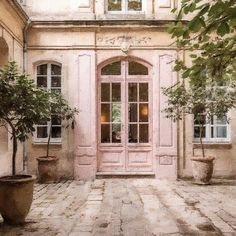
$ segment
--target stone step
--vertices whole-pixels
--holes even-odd
[[[155,173],[153,172],[97,172],[96,174],[96,178],[98,179],[107,178],[155,178]]]

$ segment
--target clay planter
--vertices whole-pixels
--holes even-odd
[[[5,176],[0,178],[0,212],[3,218],[5,223],[13,225],[19,225],[23,224],[32,204],[33,194],[33,186],[36,178],[34,176],[26,175],[17,175],[15,176]]]
[[[213,162],[215,158],[213,157],[193,157],[191,158],[192,162],[192,166],[193,176],[195,180],[195,183],[200,184],[209,184],[210,181],[213,173],[213,167],[214,163]]]
[[[38,163],[38,167],[39,181],[41,183],[53,183],[57,182],[58,179],[57,172],[58,158],[54,156],[50,156],[48,157],[41,157],[37,158]]]

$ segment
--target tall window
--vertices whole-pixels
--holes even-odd
[[[108,2],[108,12],[113,12],[117,13],[122,12],[120,13],[135,12],[140,12],[144,10],[144,4],[145,0],[107,0]]]
[[[38,66],[37,67],[37,79],[36,77],[37,86],[40,87],[53,91],[60,93],[61,93],[61,67],[60,65],[51,63],[46,63],[48,64],[42,64]],[[51,141],[55,143],[60,142],[61,142],[61,119],[58,119],[56,115],[51,117],[51,121],[47,122],[41,122],[43,123],[37,125],[36,128],[35,142],[46,142],[50,131],[51,129]]]
[[[203,141],[208,142],[226,142],[230,141],[230,130],[229,125],[227,121],[227,117],[219,118],[215,116],[211,117],[210,119],[205,116],[206,115],[200,115],[202,116],[198,118],[200,119],[195,119],[194,128],[194,137],[195,141],[198,141],[200,137],[200,129],[202,124],[203,124],[202,131],[202,135]]]

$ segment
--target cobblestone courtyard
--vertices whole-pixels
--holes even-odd
[[[104,236],[122,235],[126,236],[199,235],[226,235],[231,236],[236,235],[236,180],[214,180],[212,185],[206,186],[193,185],[190,181],[181,181],[173,182],[164,180],[148,179],[98,179],[93,182],[71,181],[62,182],[57,184],[43,185],[36,184],[35,189],[34,199],[31,211],[27,218],[27,223],[21,227],[11,227],[3,224],[0,217],[0,236],[16,236],[20,235],[29,236],[87,236],[91,235]]]

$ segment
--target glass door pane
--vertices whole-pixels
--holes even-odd
[[[101,115],[100,119],[101,125],[101,143],[121,143],[121,121],[122,123],[121,116],[121,84],[119,83],[101,83]]]
[[[131,143],[148,143],[149,141],[149,104],[148,97],[149,99],[148,90],[148,83],[128,83],[128,124],[129,128],[128,135],[128,142]]]

